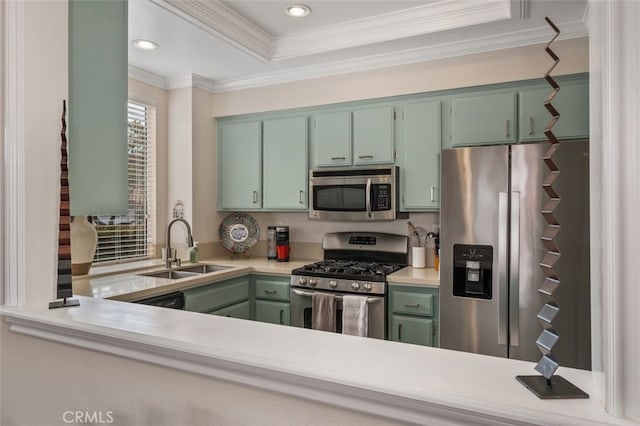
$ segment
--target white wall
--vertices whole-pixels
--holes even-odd
[[[390,426],[396,424],[376,417],[291,397],[268,391],[106,354],[52,342],[11,332],[4,320],[0,326],[2,368],[0,374],[0,425],[65,425],[64,412],[77,410],[102,413],[103,424],[126,426],[135,425],[173,426],[180,425],[271,425],[275,426],[300,425]],[[107,422],[110,410],[113,422]],[[90,424],[101,424],[96,420]]]
[[[57,241],[59,194],[61,127],[62,104],[68,95],[67,32],[59,30],[67,27],[67,2],[51,1],[3,2],[5,16],[17,30],[13,30],[12,35],[16,39],[4,44],[4,48],[12,52],[11,63],[5,76],[8,80],[5,95],[12,91],[11,101],[15,104],[5,104],[7,117],[21,116],[23,120],[7,122],[4,129],[10,135],[4,142],[4,154],[13,158],[6,158],[3,169],[9,173],[5,182],[10,190],[4,193],[5,204],[11,199],[11,205],[5,205],[4,215],[12,221],[4,229],[5,242],[11,238],[15,244],[5,258],[7,288],[19,289],[19,294],[11,303],[43,304],[53,300],[57,271]],[[18,217],[29,225],[20,230],[14,222]],[[19,265],[32,265],[37,261],[37,266],[24,267],[20,270]]]

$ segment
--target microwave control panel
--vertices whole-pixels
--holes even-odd
[[[383,211],[391,209],[391,184],[375,184],[372,188],[373,195],[372,200],[372,211]]]

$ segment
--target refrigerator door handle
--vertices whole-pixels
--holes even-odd
[[[508,203],[509,195],[507,192],[499,192],[498,217],[498,280],[497,286],[498,288],[498,314],[499,318],[498,327],[498,344],[504,346],[508,345],[508,317],[509,313],[508,306],[508,294],[507,287],[508,283],[507,268],[508,253],[507,252],[508,244],[507,244],[509,220],[509,207]]]
[[[511,239],[510,243],[509,294],[509,346],[519,346],[519,279],[520,237],[520,192],[511,192],[511,203],[510,232]]]

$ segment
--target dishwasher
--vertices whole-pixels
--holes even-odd
[[[150,305],[168,308],[175,309],[183,310],[185,305],[184,298],[184,294],[181,292],[174,292],[166,294],[140,300],[133,302],[136,303]]]

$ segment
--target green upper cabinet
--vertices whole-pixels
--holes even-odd
[[[127,1],[88,1],[72,0],[68,2],[69,88],[68,117],[70,207],[72,215],[123,214],[127,213],[128,195],[127,168],[127,89],[128,15]]]
[[[263,120],[263,208],[271,210],[286,210],[307,209],[308,164],[307,160],[308,134],[308,120],[306,116],[291,117]]]
[[[553,129],[554,135],[560,139],[570,139],[585,138],[589,136],[589,93],[588,80],[559,82],[560,90],[551,103],[559,113],[560,117]],[[544,129],[552,118],[549,112],[544,106],[545,101],[552,91],[551,86],[547,85],[542,87],[537,87],[520,91],[519,96],[519,131],[520,141],[533,141],[546,140]]]
[[[479,94],[458,98],[451,99],[451,146],[460,146],[511,143],[516,143],[516,92],[496,93]]]
[[[218,186],[219,208],[226,209],[239,209],[252,210],[261,208],[261,179],[262,175],[261,160],[261,121],[249,121],[247,122],[219,123],[218,152]]]
[[[315,118],[315,163],[317,167],[336,166],[340,166],[351,165],[352,161],[351,152],[351,121],[352,119],[350,111],[341,111],[337,112],[322,112],[317,114]]]
[[[353,113],[353,156],[355,165],[378,164],[393,164],[395,160],[394,133],[394,108],[391,106],[385,106],[355,110]]]
[[[402,132],[402,144],[400,148],[401,170],[400,176],[401,182],[401,210],[414,210],[435,209],[439,208],[439,170],[441,142],[441,102],[437,101],[427,102],[403,105],[400,125]]]
[[[315,167],[363,165],[393,164],[395,160],[394,131],[394,107],[375,105],[353,110],[325,111],[318,112],[315,116]]]

